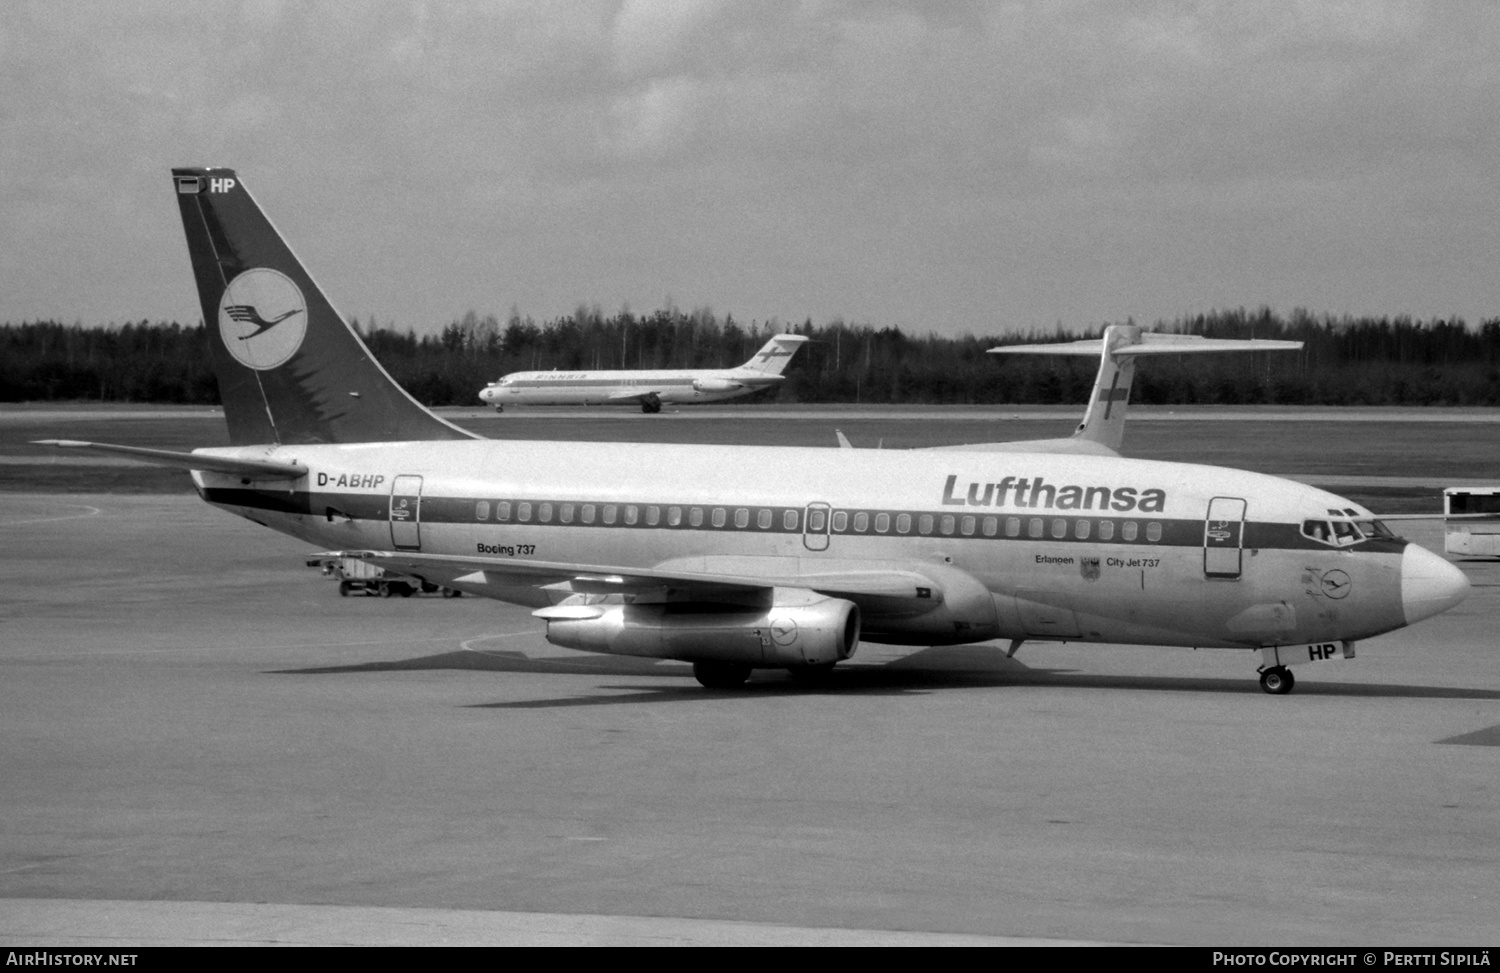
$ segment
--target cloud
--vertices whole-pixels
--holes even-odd
[[[1293,299],[1317,309],[1498,312],[1500,291],[1487,274],[1412,272],[1414,250],[1428,267],[1467,268],[1500,219],[1492,166],[1500,141],[1500,6],[1392,1],[1143,4],[928,2],[734,4],[623,0],[535,3],[300,4],[261,0],[243,4],[73,3],[18,8],[0,35],[0,213],[16,242],[1,259],[0,321],[46,312],[104,320],[160,300],[155,274],[181,274],[175,244],[124,253],[101,240],[174,240],[176,215],[160,201],[165,167],[190,161],[236,165],[334,282],[384,319],[441,324],[450,304],[564,314],[580,301],[648,307],[666,292],[747,318],[827,316],[955,329],[988,316],[1044,323],[1177,313],[1208,300],[1252,304]],[[89,270],[62,283],[50,268],[82,259]],[[127,275],[106,268],[127,259],[147,262]],[[93,278],[140,282],[94,291]],[[422,287],[398,284],[412,270]]]

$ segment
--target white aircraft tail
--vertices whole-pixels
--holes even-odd
[[[1117,453],[1122,443],[1135,362],[1137,356],[1192,353],[1294,350],[1302,348],[1302,342],[1255,339],[1214,339],[1201,336],[1144,332],[1136,325],[1112,325],[1107,328],[1102,338],[1059,343],[1005,346],[988,349],[991,354],[1068,355],[1099,355],[1100,367],[1086,412],[1072,439],[1082,444],[1094,444]]]
[[[791,334],[780,334],[772,337],[755,355],[739,368],[772,375],[780,375],[800,346],[809,340],[806,336]]]

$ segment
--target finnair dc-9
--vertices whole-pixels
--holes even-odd
[[[783,370],[807,338],[796,334],[774,335],[756,354],[739,367],[712,369],[651,370],[537,371],[509,373],[479,392],[479,398],[501,412],[506,405],[618,405],[639,404],[643,413],[659,413],[663,404],[706,403],[741,397],[784,381]]]
[[[184,453],[69,441],[48,441],[188,469],[205,502],[343,556],[358,556],[401,575],[537,608],[550,642],[574,649],[688,661],[701,684],[731,689],[762,669],[822,680],[865,641],[921,645],[1032,640],[1216,648],[1252,659],[1269,694],[1292,690],[1291,666],[1354,655],[1355,644],[1445,611],[1465,598],[1466,577],[1444,559],[1396,536],[1366,508],[1331,493],[1285,479],[1219,467],[1139,460],[1118,456],[1134,362],[1150,355],[1285,348],[1289,344],[1147,335],[1132,326],[1113,326],[1095,342],[1008,351],[1099,355],[1100,372],[1083,422],[1071,438],[912,451],[484,440],[432,414],[392,381],[288,248],[232,169],[182,168],[172,172],[232,445]]]

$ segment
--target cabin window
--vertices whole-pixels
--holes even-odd
[[[861,533],[867,532],[869,525],[869,515],[865,512],[859,512],[854,515],[853,522],[854,532]]]
[[[678,527],[682,522],[682,508],[678,506],[670,506],[667,512],[667,525],[670,527]]]
[[[1089,520],[1080,520],[1075,522],[1074,534],[1075,538],[1081,540],[1086,539],[1090,536],[1091,526]]]
[[[906,534],[910,532],[912,520],[910,514],[902,513],[897,516],[896,521],[896,529],[898,533]]]
[[[956,524],[956,518],[952,515],[944,515],[940,518],[939,525],[939,532],[944,535],[949,535],[953,534]]]
[[[635,505],[627,505],[624,509],[624,523],[627,525],[634,525],[638,523],[639,519],[639,508]]]
[[[835,511],[832,516],[832,531],[842,533],[846,531],[848,527],[848,515],[846,511]]]
[[[971,515],[963,517],[960,527],[961,533],[966,536],[973,536],[976,526],[976,518]]]
[[[1152,522],[1147,524],[1147,530],[1146,534],[1148,542],[1159,542],[1162,537],[1162,525],[1158,522]]]
[[[618,510],[617,506],[613,504],[608,504],[603,507],[602,514],[602,520],[604,524],[609,525],[616,523]]]
[[[701,527],[704,521],[704,511],[700,508],[695,506],[689,509],[689,524],[693,527]]]
[[[998,531],[998,518],[991,516],[987,516],[983,519],[982,530],[985,537],[995,537]]]
[[[1029,521],[1028,528],[1028,536],[1031,538],[1040,538],[1044,536],[1044,521],[1040,518],[1033,518]]]
[[[529,522],[532,514],[532,504],[529,502],[522,502],[518,504],[517,513],[517,519],[521,522]]]
[[[770,529],[773,524],[773,514],[771,510],[767,509],[760,509],[757,514],[757,524],[758,528],[763,530]]]
[[[583,504],[580,510],[580,518],[582,523],[587,524],[594,524],[596,513],[596,507],[592,504]]]
[[[570,503],[564,503],[559,505],[559,518],[560,522],[566,524],[572,522],[573,518],[575,505]]]
[[[1018,537],[1021,532],[1021,518],[1011,517],[1006,520],[1006,537]]]
[[[879,513],[875,518],[875,530],[880,533],[886,533],[890,527],[890,515],[887,513]]]
[[[930,514],[922,514],[919,519],[919,523],[918,532],[923,535],[930,535],[933,531],[934,517]]]
[[[553,506],[550,502],[543,502],[538,505],[537,512],[538,521],[542,523],[548,523],[552,520]]]
[[[1124,541],[1128,542],[1132,542],[1136,541],[1138,533],[1138,525],[1134,521],[1129,521],[1122,524],[1121,531],[1121,536]]]
[[[724,508],[715,508],[712,512],[712,526],[716,528],[721,528],[725,526],[727,517],[726,512]]]
[[[1054,539],[1061,539],[1066,537],[1068,532],[1068,522],[1064,519],[1058,518],[1053,520],[1051,527],[1051,534]]]
[[[808,511],[807,518],[807,531],[814,533],[824,533],[825,529],[827,512],[819,508],[815,508]]]
[[[794,531],[798,529],[799,518],[797,510],[785,510],[783,514],[783,529],[790,531]]]
[[[749,511],[745,508],[738,508],[735,513],[734,523],[736,528],[744,529],[749,525]]]
[[[1114,525],[1112,521],[1105,520],[1100,522],[1098,526],[1098,539],[1107,541],[1112,539],[1114,535]]]
[[[475,516],[477,520],[483,521],[488,519],[490,510],[490,502],[481,500],[476,503],[475,512]]]
[[[645,509],[645,523],[649,526],[657,526],[661,520],[661,510],[659,506],[651,505]]]

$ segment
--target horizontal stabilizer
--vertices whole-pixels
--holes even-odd
[[[1011,444],[1011,449],[1026,448],[1041,452],[1117,455],[1123,442],[1124,428],[1136,359],[1141,356],[1234,352],[1264,352],[1298,350],[1303,342],[1260,339],[1222,339],[1191,335],[1144,332],[1136,325],[1111,325],[1100,338],[1066,342],[1001,346],[989,349],[990,354],[1090,356],[1097,358],[1100,363],[1091,397],[1083,419],[1072,438],[1078,445],[1068,446],[1057,440]],[[1001,444],[988,444],[1001,452]]]
[[[1111,349],[1111,354],[1132,356],[1194,353],[1297,350],[1303,346],[1303,342],[1261,339],[1221,339],[1192,335],[1141,333],[1138,344],[1118,344]],[[1001,346],[989,349],[990,354],[1014,354],[1100,356],[1106,348],[1106,339],[1087,339],[1069,342]]]
[[[71,440],[41,440],[33,444],[72,449],[79,449],[124,457],[141,463],[188,470],[207,471],[258,479],[296,479],[308,474],[308,468],[299,464],[237,458]]]

